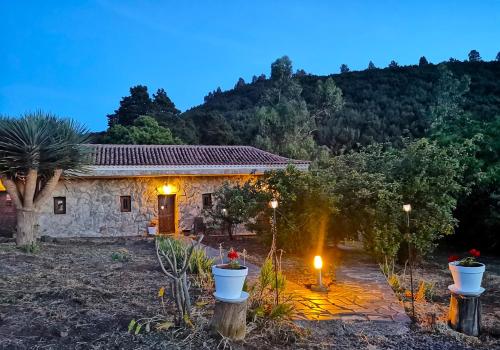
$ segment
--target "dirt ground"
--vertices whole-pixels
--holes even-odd
[[[193,328],[156,331],[132,335],[127,332],[127,327],[131,319],[136,319],[164,314],[167,318],[174,314],[169,303],[163,313],[157,293],[160,287],[166,285],[166,279],[159,269],[154,252],[154,243],[150,240],[138,238],[134,239],[87,239],[41,243],[40,253],[28,254],[16,249],[13,243],[0,243],[0,349],[220,349],[232,347],[238,349],[277,349],[281,348],[314,349],[467,349],[494,348],[495,343],[459,337],[434,331],[428,331],[418,325],[406,333],[383,328],[371,329],[372,325],[361,323],[344,324],[336,322],[302,324],[306,329],[299,338],[288,325],[263,325],[249,322],[248,333],[245,343],[232,344],[223,339],[210,337],[207,326],[213,306],[213,299],[209,293],[194,288],[192,294],[194,303],[198,305],[193,312]],[[247,246],[233,244],[238,249],[246,248],[249,252],[267,254],[266,249],[252,239]],[[120,261],[112,260],[114,252],[125,252],[127,259]]]

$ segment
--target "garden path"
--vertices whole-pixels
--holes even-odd
[[[287,286],[284,294],[293,302],[295,311],[294,320],[315,320],[319,321],[328,320],[394,322],[401,324],[407,324],[411,321],[406,314],[402,304],[396,297],[379,268],[375,263],[369,260],[361,254],[354,252],[345,252],[340,264],[336,269],[336,281],[330,285],[328,293],[315,292],[303,285],[293,282],[293,276],[287,276]],[[257,279],[260,268],[253,264],[247,263],[249,270],[248,279]],[[219,250],[207,246],[207,255],[219,258]]]

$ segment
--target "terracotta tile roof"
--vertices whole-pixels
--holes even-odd
[[[191,165],[195,166],[252,165],[272,165],[295,164],[309,164],[308,161],[295,160],[286,158],[249,146],[210,146],[188,145],[122,145],[98,144],[93,146],[92,157],[94,165],[103,166],[187,166]]]

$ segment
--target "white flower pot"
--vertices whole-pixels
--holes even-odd
[[[458,266],[459,261],[449,262],[449,268],[451,272],[454,282],[455,287],[458,292],[469,293],[476,293],[480,292],[481,288],[481,283],[484,271],[485,271],[485,265],[480,262],[481,266],[473,267]]]
[[[215,293],[216,297],[223,299],[237,299],[241,298],[244,282],[248,273],[248,269],[245,265],[240,269],[230,269],[220,268],[224,265],[215,265],[211,268],[213,273],[215,282]]]
[[[150,226],[152,227],[147,227],[148,233],[150,235],[156,235],[157,231],[157,227],[155,226]]]

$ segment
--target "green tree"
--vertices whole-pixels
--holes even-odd
[[[429,64],[429,63],[426,58],[427,57],[423,56],[421,58],[420,56],[419,62],[419,66],[425,66]]]
[[[258,198],[251,183],[238,184],[234,185],[226,182],[218,189],[213,194],[214,205],[210,208],[203,211],[204,216],[208,219],[209,224],[222,228],[223,231],[227,232],[231,240],[238,225],[249,222],[250,218],[255,214],[255,210]]]
[[[272,198],[276,198],[278,202],[276,221],[277,229],[277,245],[279,249],[283,249],[288,252],[303,252],[309,250],[316,250],[320,253],[331,223],[332,214],[335,210],[335,198],[328,193],[327,188],[321,178],[310,172],[303,172],[290,165],[287,169],[268,172],[255,183],[255,190],[260,196],[256,203],[259,205],[257,215],[252,214],[258,218],[247,226],[270,243],[272,237],[271,226],[272,209],[267,205]]]
[[[480,54],[477,50],[471,50],[468,55],[468,58],[470,62],[478,62],[482,60]]]
[[[60,119],[53,115],[39,112],[24,115],[19,118],[12,118],[4,117],[0,118],[0,179],[10,196],[17,210],[17,225],[16,244],[20,246],[34,244],[36,237],[36,228],[38,221],[38,214],[41,207],[50,197],[57,184],[65,171],[76,171],[81,170],[87,162],[86,150],[83,144],[88,142],[88,131],[75,121],[68,119]]]
[[[391,60],[391,61],[388,66],[390,68],[395,68],[399,67],[399,65],[395,60]]]
[[[334,197],[338,198],[338,213],[334,218],[338,232],[355,237],[362,235],[367,248],[377,256],[393,259],[403,244],[406,225],[402,205],[410,202],[413,208],[411,223],[411,241],[421,254],[431,251],[439,239],[452,233],[457,222],[453,215],[458,195],[466,189],[461,184],[463,168],[458,159],[463,156],[464,149],[443,147],[426,139],[422,139],[414,142],[406,143],[402,149],[391,148],[387,149],[381,145],[372,145],[359,152],[352,152],[334,157],[329,166],[324,172],[325,181],[329,184]]]
[[[155,94],[153,94],[152,107],[151,113],[155,118],[160,120],[163,118],[171,116],[179,116],[180,112],[172,101],[168,96],[166,92],[163,88],[159,88]]]
[[[313,138],[312,131],[314,127],[314,121],[307,109],[306,103],[302,100],[298,101],[294,100],[289,101],[284,99],[274,106],[264,106],[257,109],[256,113],[256,117],[259,122],[258,131],[255,141],[255,145],[261,148],[287,157],[299,159],[310,159],[315,152],[316,148],[316,144]]]
[[[246,85],[246,84],[243,78],[240,77],[235,85],[234,89],[238,89]]]
[[[136,119],[142,115],[146,115],[150,113],[152,109],[152,102],[146,86],[138,85],[130,88],[130,96],[123,97],[120,102],[120,106],[114,113],[107,116],[109,128],[117,124],[127,126],[132,125]]]
[[[496,56],[495,59],[496,61],[500,61],[500,51],[499,51]]]
[[[340,73],[346,73],[350,71],[349,67],[345,64],[342,64],[340,67]]]
[[[371,61],[369,61],[368,67],[367,69],[369,70],[376,69],[376,68],[375,64]]]
[[[500,202],[498,201],[500,184],[500,120],[499,116],[485,114],[479,116],[475,116],[464,108],[467,102],[467,93],[469,92],[470,78],[466,76],[458,79],[447,69],[443,67],[440,71],[440,77],[435,89],[435,101],[431,108],[432,121],[431,136],[441,144],[450,147],[468,147],[470,152],[459,159],[465,168],[464,185],[471,187],[471,194],[460,199],[456,213],[461,223],[458,232],[461,241],[485,247],[492,249],[500,244],[496,234],[500,228]]]
[[[301,95],[302,90],[300,84],[291,76],[292,64],[288,57],[284,56],[273,63],[271,69],[273,78],[271,79],[272,85],[266,92],[260,102],[261,106],[255,109],[255,118],[257,122],[257,134],[253,142],[258,147],[284,156],[301,159],[310,159],[316,151],[316,145],[312,133],[314,129],[314,119],[309,112],[306,103]]]
[[[288,80],[292,78],[293,69],[292,62],[288,56],[284,56],[274,61],[271,65],[271,80],[276,81],[286,82]]]
[[[430,108],[432,120],[431,126],[433,135],[442,134],[450,134],[448,128],[464,127],[463,123],[467,123],[465,114],[462,107],[465,102],[465,96],[469,90],[470,82],[470,78],[466,75],[457,80],[453,74],[445,65],[441,64],[438,67],[439,78],[433,92],[434,97],[434,101]],[[456,124],[458,122],[460,126]]]
[[[125,126],[118,124],[110,127],[105,138],[105,143],[124,144],[179,144],[183,142],[176,137],[173,136],[171,131],[167,128],[161,127],[155,119],[149,116],[141,116],[135,120],[132,126]]]

